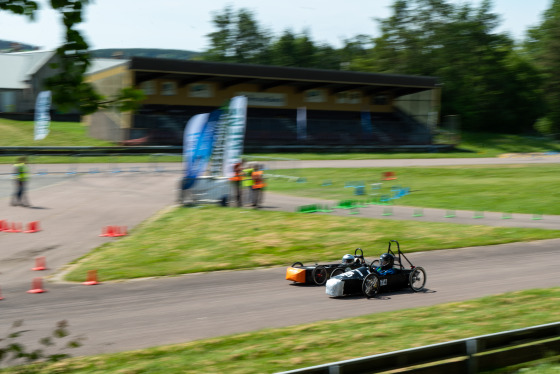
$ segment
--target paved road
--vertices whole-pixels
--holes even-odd
[[[327,319],[334,319],[466,299],[521,289],[556,286],[560,284],[557,268],[560,261],[559,240],[411,254],[412,261],[426,268],[428,275],[428,292],[417,294],[403,292],[388,294],[374,300],[359,298],[329,299],[321,288],[294,286],[284,280],[285,267],[120,282],[89,286],[44,281],[44,287],[48,292],[36,295],[28,294],[32,280],[38,273],[30,270],[38,256],[45,256],[49,269],[40,275],[54,274],[70,262],[111,239],[98,237],[104,225],[123,225],[132,228],[155,213],[173,206],[178,174],[170,172],[109,172],[75,175],[63,173],[65,166],[59,166],[61,174],[51,180],[39,180],[44,176],[34,176],[31,194],[34,209],[7,206],[11,182],[6,178],[0,178],[0,218],[16,222],[40,221],[43,231],[32,234],[0,233],[0,291],[5,300],[0,300],[0,326],[7,326],[17,319],[23,319],[32,332],[25,337],[30,341],[49,332],[57,320],[68,319],[72,333],[87,337],[84,347],[72,353],[83,355],[120,351],[249,331],[267,327],[278,327]],[[268,193],[266,203],[269,209],[291,210],[301,200]],[[553,216],[529,224],[546,226]],[[376,207],[371,207],[371,215],[376,216]],[[368,207],[360,215],[367,216]],[[493,221],[489,218],[483,222],[488,224]]]

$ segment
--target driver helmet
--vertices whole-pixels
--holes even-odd
[[[380,256],[380,261],[379,259],[381,269],[383,270],[387,270],[393,267],[394,263],[394,257],[392,254],[388,253],[385,253]]]
[[[342,259],[342,264],[345,265],[350,265],[354,263],[354,259],[355,259],[353,255],[349,254],[345,254]]]

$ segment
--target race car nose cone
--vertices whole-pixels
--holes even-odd
[[[343,296],[343,293],[344,283],[341,279],[332,278],[326,281],[326,294],[332,297],[338,297]]]
[[[289,280],[300,283],[305,283],[306,281],[306,276],[305,278],[306,271],[305,269],[290,267],[288,267],[286,273],[286,279]]]

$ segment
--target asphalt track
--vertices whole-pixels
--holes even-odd
[[[88,355],[129,350],[276,327],[431,305],[517,290],[559,286],[560,239],[410,254],[411,261],[425,268],[428,276],[427,292],[415,293],[404,291],[387,294],[372,300],[357,297],[338,299],[329,299],[322,288],[292,285],[284,279],[285,267],[210,273],[120,282],[103,282],[95,287],[56,281],[57,276],[67,264],[106,242],[119,239],[98,237],[103,227],[109,225],[133,227],[157,213],[175,205],[178,176],[176,165],[163,165],[161,171],[145,165],[129,166],[130,170],[103,170],[103,165],[82,173],[68,172],[69,165],[33,166],[35,172],[48,167],[49,174],[33,176],[30,187],[31,208],[9,206],[9,195],[12,189],[9,166],[0,164],[0,219],[24,223],[39,220],[42,231],[30,234],[0,232],[0,298],[0,333],[16,320],[23,319],[30,332],[24,336],[24,342],[30,344],[51,331],[57,321],[68,320],[72,334],[85,337],[84,346],[70,353],[74,355]],[[340,161],[289,163],[289,167],[396,167],[400,166],[481,163],[532,163],[540,160],[505,159],[403,160]],[[560,217],[546,216],[540,221],[523,214],[504,221],[497,213],[486,213],[485,219],[474,219],[471,212],[458,212],[451,222],[560,229]],[[441,210],[424,210],[424,217],[412,217],[411,207],[395,207],[391,216],[382,216],[379,206],[360,209],[360,214],[350,215],[341,209],[329,214],[344,214],[350,219],[357,217],[449,221]],[[265,209],[294,211],[296,206],[317,201],[266,193]],[[28,294],[32,279],[42,275],[45,294]],[[31,270],[39,256],[46,258],[48,270],[37,272]],[[369,249],[361,243],[349,243],[348,252],[361,245],[367,257]],[[553,158],[544,158],[539,162],[550,162]]]

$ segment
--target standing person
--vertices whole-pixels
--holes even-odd
[[[263,190],[266,185],[264,181],[264,177],[262,169],[264,167],[260,164],[257,164],[251,176],[253,181],[253,187],[252,185],[253,193],[253,206],[260,209],[263,198]]]
[[[243,173],[243,166],[246,160],[242,159],[241,161],[234,164],[233,168],[234,176],[230,178],[231,183],[232,181],[235,197],[236,195],[237,206],[240,207],[242,206],[242,184],[244,171]]]
[[[253,198],[253,190],[252,186],[253,186],[252,174],[254,170],[254,168],[253,163],[248,163],[246,169],[243,169],[243,178],[242,185],[248,192],[247,201],[252,204]]]
[[[26,195],[26,187],[29,177],[29,171],[27,165],[26,166],[27,158],[24,156],[18,158],[17,162],[14,166],[14,171],[15,189],[14,194],[12,198],[11,205],[17,206],[18,205],[29,207],[30,205]]]

